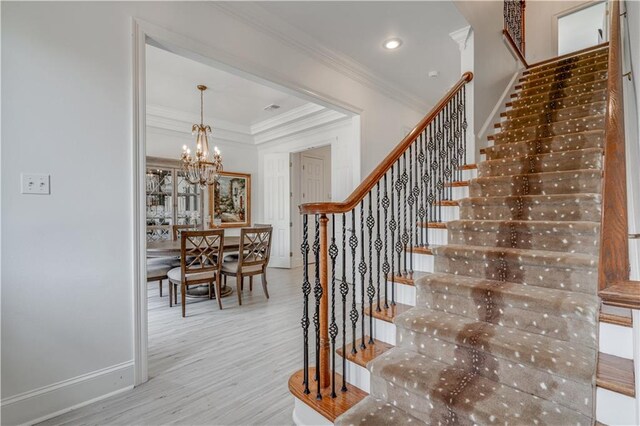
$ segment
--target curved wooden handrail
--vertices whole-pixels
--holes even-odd
[[[607,105],[605,120],[605,143],[604,172],[602,188],[602,218],[600,236],[599,275],[599,289],[602,290],[618,282],[628,281],[629,275],[628,226],[626,176],[625,141],[623,103],[623,84],[621,56],[620,5],[619,0],[612,0],[610,14],[610,29],[608,62]]]
[[[473,72],[465,72],[460,79],[447,93],[440,101],[413,129],[385,158],[350,195],[344,202],[330,202],[308,203],[300,205],[299,208],[301,214],[327,214],[344,213],[350,211],[358,205],[369,192],[391,167],[395,163],[422,132],[444,108],[458,91],[462,87],[473,79]]]

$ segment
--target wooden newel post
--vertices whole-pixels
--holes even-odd
[[[322,214],[319,219],[320,227],[320,283],[323,291],[320,306],[320,358],[319,375],[321,387],[325,388],[330,386],[330,343],[328,333],[328,327],[329,323],[328,312],[329,287],[328,282],[328,246],[327,227],[328,219],[326,215]]]

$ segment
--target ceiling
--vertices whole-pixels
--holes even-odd
[[[146,55],[147,85],[146,90],[147,102],[149,106],[178,111],[199,117],[200,111],[200,97],[196,86],[201,83],[209,87],[204,94],[204,107],[205,117],[230,123],[234,125],[248,128],[255,124],[308,104],[309,102],[266,86],[172,53],[147,44]],[[265,111],[264,107],[274,103],[282,107],[273,111]],[[206,123],[211,125],[215,127],[215,123]]]
[[[376,76],[408,93],[415,95],[428,105],[434,105],[441,97],[460,77],[460,53],[457,45],[448,34],[469,25],[451,1],[389,2],[352,1],[348,2],[320,1],[288,1],[284,2],[252,2],[250,12],[259,18],[262,23],[307,43],[312,39],[333,53],[336,58],[360,66]],[[392,37],[400,37],[404,43],[399,49],[392,51],[385,50],[382,46],[383,41]],[[429,79],[428,72],[439,71],[439,77]]]

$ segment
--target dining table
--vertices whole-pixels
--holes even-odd
[[[153,257],[174,256],[178,258],[181,256],[181,239],[176,240],[160,240],[147,242],[147,257]],[[225,236],[223,242],[223,252],[235,252],[239,251],[240,243],[240,236]],[[186,295],[190,297],[194,297],[201,298],[208,297],[209,291],[207,284],[200,286],[194,286],[188,289]],[[226,297],[232,294],[232,288],[223,283],[221,290],[221,296]],[[189,241],[187,248],[192,245]]]

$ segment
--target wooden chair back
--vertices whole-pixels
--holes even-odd
[[[241,272],[245,267],[254,266],[261,266],[263,271],[267,266],[270,258],[271,240],[273,228],[269,224],[268,226],[244,228],[241,229],[240,242],[243,247],[239,252],[238,269]]]
[[[169,236],[170,230],[169,225],[147,225],[146,230],[147,238],[147,242],[169,240]]]
[[[189,275],[198,273],[211,272],[220,273],[224,246],[224,230],[219,229],[217,230],[193,231],[186,230],[181,232],[181,267],[182,281],[191,283],[206,282],[210,282],[212,278],[201,278],[193,277],[189,278]]]
[[[172,225],[172,235],[173,241],[177,241],[180,238],[182,231],[189,230],[197,230],[197,226],[188,224],[184,224],[182,225]]]

